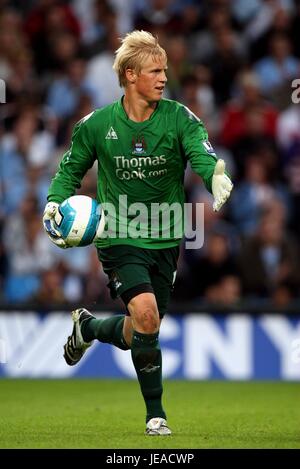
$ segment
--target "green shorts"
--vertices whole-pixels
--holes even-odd
[[[155,295],[161,319],[167,310],[176,275],[177,264],[179,253],[179,246],[163,249],[145,249],[128,245],[117,245],[109,248],[98,249],[98,256],[102,264],[104,272],[108,275],[109,281],[108,286],[113,299],[121,297],[126,307],[130,300],[140,293],[151,292]]]

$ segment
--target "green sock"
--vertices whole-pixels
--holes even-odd
[[[83,338],[84,342],[89,342],[97,338],[100,342],[106,343],[110,343],[123,350],[128,350],[130,347],[126,343],[123,334],[123,326],[125,318],[124,315],[116,315],[105,319],[98,319],[94,318],[88,319],[83,322],[81,326],[81,331]]]
[[[166,415],[162,407],[162,403],[161,399],[163,390],[162,385],[162,357],[158,339],[158,332],[154,334],[144,334],[134,331],[131,346],[131,353],[133,362],[138,378],[146,406],[147,411],[146,422],[154,417],[159,417],[166,418]]]

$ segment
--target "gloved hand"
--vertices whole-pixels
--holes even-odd
[[[233,185],[229,177],[225,173],[225,163],[223,159],[218,159],[215,168],[214,173],[212,179],[212,192],[214,197],[213,210],[218,212],[220,209],[227,200],[229,198]]]
[[[54,218],[59,206],[59,204],[55,202],[48,202],[45,207],[43,217],[43,225],[46,232],[51,241],[56,245],[61,248],[64,249],[69,247],[57,229],[55,229],[54,224]]]

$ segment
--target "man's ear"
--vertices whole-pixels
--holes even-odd
[[[129,69],[129,68],[125,70],[125,73],[127,81],[131,84],[135,83],[137,75],[135,71],[133,69]]]

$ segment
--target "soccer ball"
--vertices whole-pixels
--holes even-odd
[[[70,247],[78,247],[90,245],[98,236],[99,238],[104,230],[105,222],[101,205],[95,200],[90,197],[83,195],[76,195],[68,198],[60,204],[54,218],[55,227],[60,233],[62,237]]]

